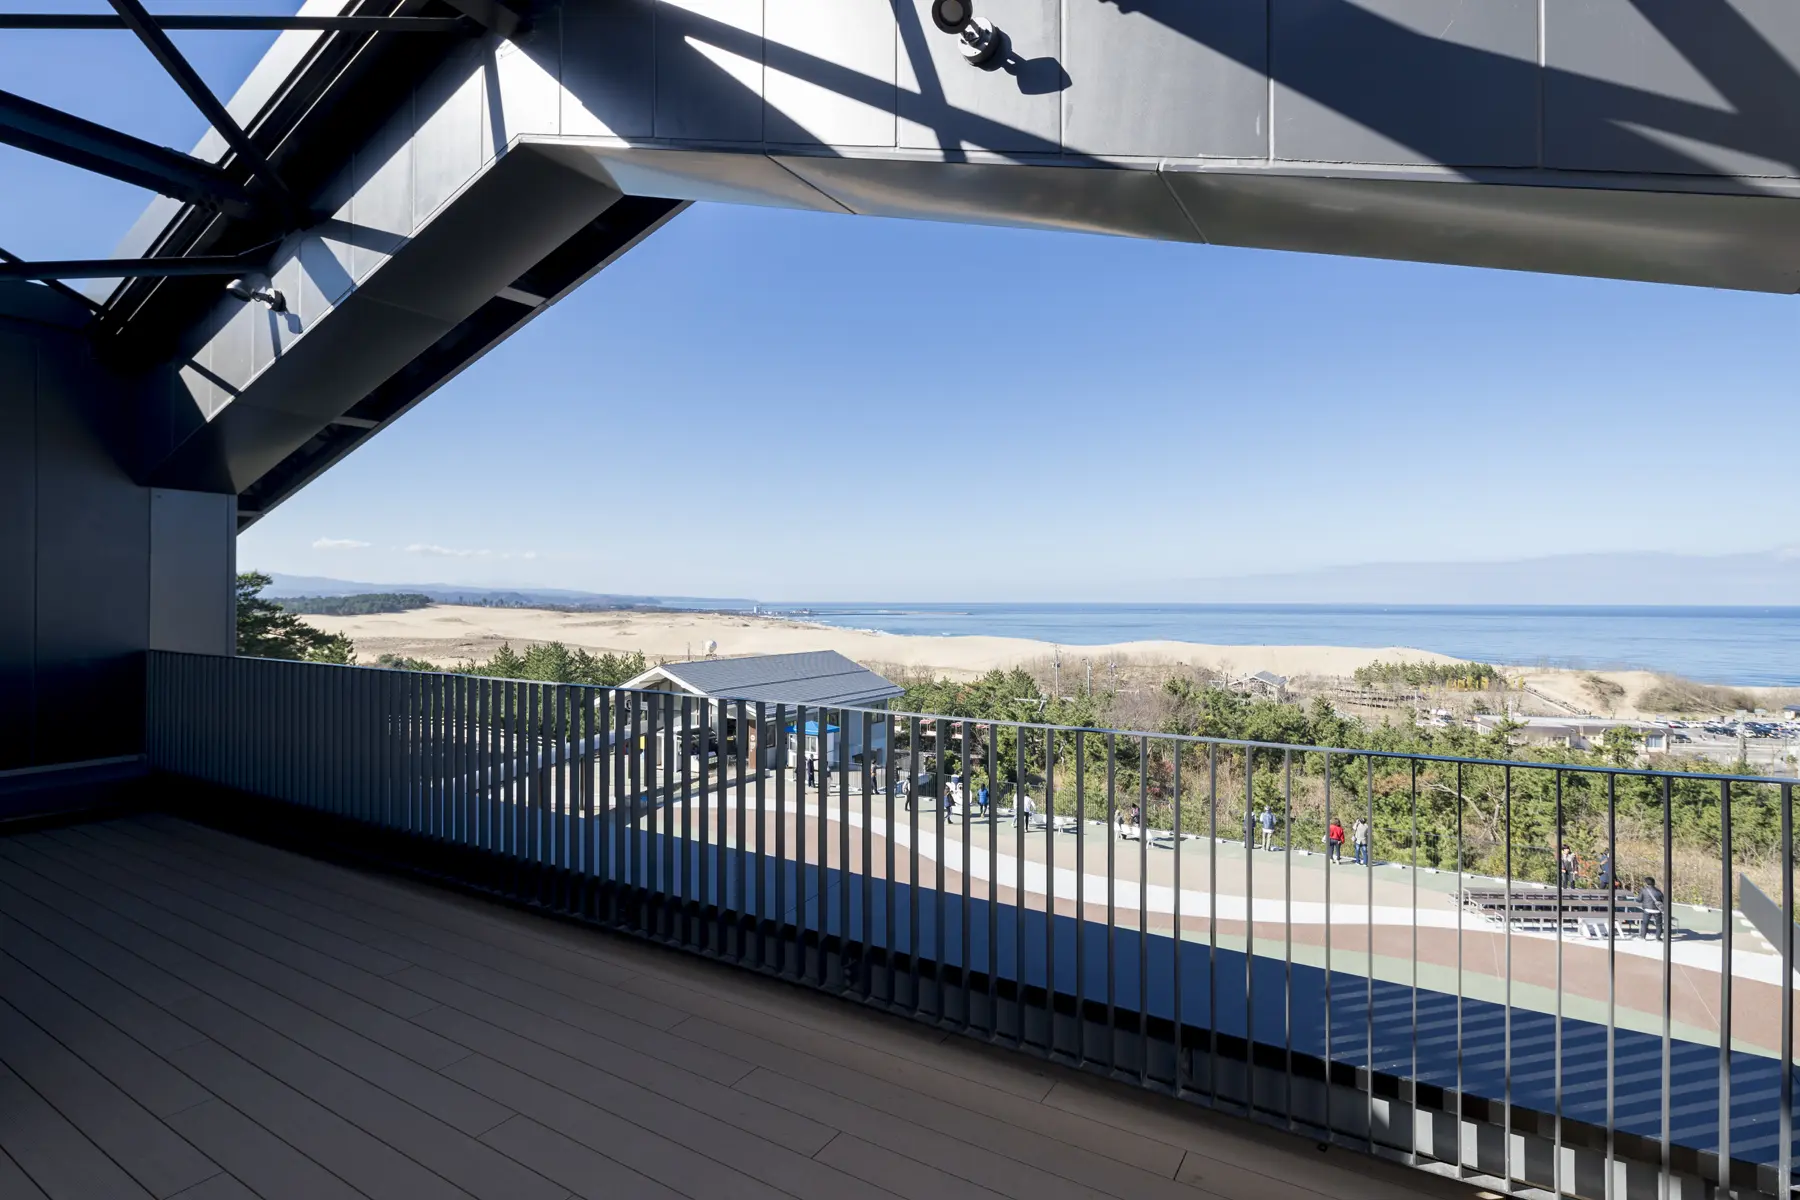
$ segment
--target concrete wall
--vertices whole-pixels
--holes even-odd
[[[64,310],[42,287],[0,283],[0,771],[136,754],[142,746],[142,652],[151,647],[227,654],[232,649],[235,497],[148,488],[135,481],[128,466],[143,384],[112,375],[97,364],[83,335],[69,327],[85,315]]]

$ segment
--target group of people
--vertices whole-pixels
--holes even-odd
[[[1370,823],[1360,815],[1353,823],[1347,835],[1340,818],[1334,817],[1329,822],[1325,836],[1329,861],[1341,864],[1343,847],[1347,839],[1352,844],[1355,864],[1370,865]],[[1278,819],[1271,806],[1266,803],[1258,818],[1260,833],[1259,847],[1264,851],[1276,852],[1275,837]]]

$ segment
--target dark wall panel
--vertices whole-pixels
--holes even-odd
[[[32,340],[18,333],[0,327],[0,771],[31,763],[35,709],[34,671],[36,621],[34,567],[36,554],[35,353]]]
[[[13,304],[19,297],[0,287],[0,772],[136,754],[143,748],[143,652],[152,646],[208,653],[231,652],[236,498],[228,494],[153,491],[137,483],[128,465],[141,457],[143,383],[104,371],[81,333]]]
[[[233,550],[236,526],[236,506],[232,496],[156,488],[150,494],[149,644],[153,648],[195,653],[230,654],[234,648],[228,635],[234,622]]]
[[[148,644],[149,493],[128,477],[102,440],[98,425],[110,415],[127,386],[103,374],[89,359],[84,345],[71,337],[44,338],[38,346],[37,626],[38,758],[47,763],[134,753],[141,747],[141,653]]]

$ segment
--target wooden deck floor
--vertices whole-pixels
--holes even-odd
[[[766,1197],[1060,1200],[1065,1197],[1398,1200],[1476,1194],[1457,1185],[1264,1130],[654,946],[292,854],[154,815],[0,837],[0,1196],[10,1200],[181,1200],[482,1197],[486,1200]]]

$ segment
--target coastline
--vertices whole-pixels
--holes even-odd
[[[927,673],[957,679],[973,679],[995,668],[1025,667],[1049,677],[1052,661],[1070,688],[1091,669],[1098,681],[1103,672],[1153,676],[1186,666],[1234,676],[1266,671],[1306,684],[1342,687],[1356,669],[1375,662],[1452,663],[1467,660],[1405,645],[1371,648],[1324,645],[1220,645],[1171,640],[1126,641],[1105,645],[1065,645],[1037,639],[983,635],[898,634],[814,623],[797,616],[735,612],[623,610],[589,612],[448,605],[434,605],[405,612],[350,616],[309,616],[304,619],[328,632],[349,634],[366,664],[385,654],[428,661],[447,668],[462,660],[485,660],[505,642],[519,650],[533,643],[556,641],[594,653],[643,653],[651,662],[706,656],[710,641],[722,657],[832,650],[889,675]],[[1590,671],[1497,662],[1530,710],[1552,715],[1577,713],[1632,718],[1656,714],[1635,704],[1663,678],[1642,669]],[[1795,688],[1740,687],[1728,691],[1772,707],[1795,700]],[[1596,678],[1618,688],[1604,703],[1591,689]]]

